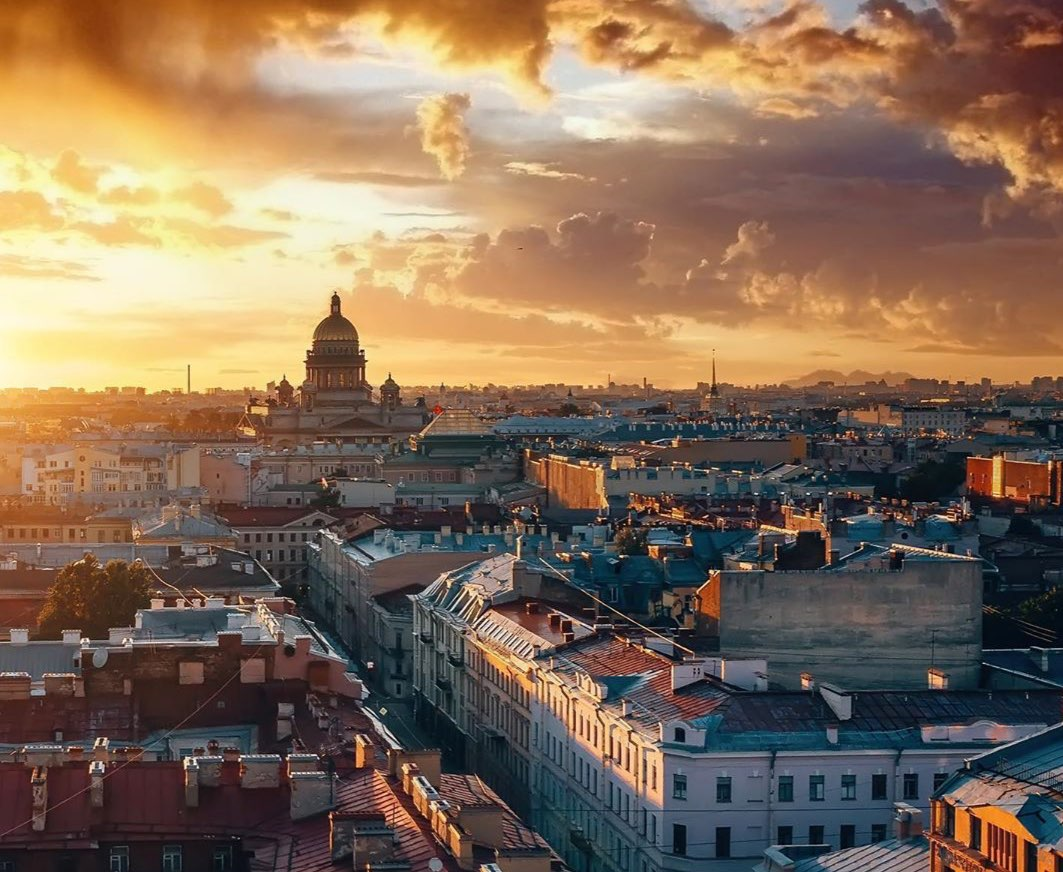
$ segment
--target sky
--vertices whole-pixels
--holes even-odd
[[[1063,2],[1052,0],[329,0],[179,0],[161,7],[136,0],[23,0],[0,7],[0,385],[179,386],[190,363],[195,387],[262,385],[283,375],[300,380],[306,348],[335,288],[361,337],[374,385],[392,373],[401,384],[649,381],[664,387],[706,381],[714,347],[722,381],[772,383],[818,369],[896,371],[943,378],[1008,380],[1063,373]]]

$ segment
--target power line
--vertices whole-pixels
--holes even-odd
[[[166,741],[208,705],[228,686],[240,675],[242,670],[238,668],[233,674],[187,716],[160,737],[156,742],[161,743]],[[45,814],[58,808],[91,791],[91,782],[87,786],[54,804],[46,807]],[[0,834],[0,841],[17,830],[32,823],[36,815],[17,824]],[[135,761],[127,761],[107,770],[103,777],[103,781]],[[259,645],[252,651],[252,656],[264,649],[265,645]]]

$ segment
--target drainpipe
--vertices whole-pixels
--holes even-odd
[[[767,832],[769,845],[774,844],[775,820],[774,816],[775,812],[773,803],[774,787],[774,776],[777,750],[773,749],[770,755],[768,778],[767,805]]]

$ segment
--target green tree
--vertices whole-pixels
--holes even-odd
[[[315,508],[324,509],[336,507],[340,505],[341,496],[339,490],[331,488],[321,488],[317,495],[310,500],[310,505]]]
[[[1063,588],[1057,587],[1043,594],[1026,600],[1019,604],[1016,610],[1019,618],[1030,623],[1049,630],[1055,633],[1057,640],[1063,633]]]
[[[965,479],[965,467],[960,463],[949,461],[942,462],[934,461],[927,461],[918,465],[907,479],[901,485],[901,496],[912,501],[937,501],[952,495]]]
[[[642,529],[631,527],[621,528],[616,534],[615,541],[618,553],[622,555],[643,555],[647,553],[646,538],[646,532]]]
[[[90,553],[60,570],[48,592],[46,601],[38,616],[39,631],[42,638],[60,638],[62,631],[68,629],[80,629],[83,635],[95,639],[107,637],[109,628],[132,625],[137,609],[149,607],[154,578],[144,565],[115,560],[103,565]]]

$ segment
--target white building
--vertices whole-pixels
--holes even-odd
[[[757,858],[771,844],[826,844],[842,847],[884,840],[890,831],[893,803],[902,800],[926,811],[931,792],[976,749],[1023,737],[1058,719],[1061,692],[846,691],[829,686],[792,692],[763,692],[765,662],[699,658],[650,635],[650,646],[585,619],[577,599],[560,604],[564,592],[545,567],[502,555],[442,576],[414,600],[414,627],[420,642],[413,678],[421,706],[434,710],[422,719],[457,732],[457,743],[440,728],[441,741],[464,747],[464,755],[499,792],[515,797],[534,825],[574,869],[616,872],[729,868],[733,858]]]
[[[961,408],[928,406],[903,407],[901,414],[901,427],[904,432],[911,433],[919,433],[923,432],[932,433],[942,432],[951,435],[960,435],[965,431],[967,424],[967,411]]]

